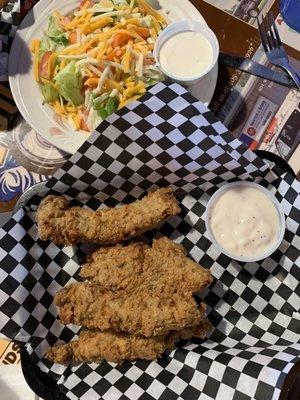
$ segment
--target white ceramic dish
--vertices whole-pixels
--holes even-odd
[[[171,24],[165,29],[161,32],[155,44],[154,49],[154,56],[161,69],[163,73],[174,81],[180,84],[187,86],[195,85],[203,78],[213,69],[217,62],[219,54],[219,44],[217,39],[214,33],[207,25],[197,21],[178,21]],[[190,77],[188,76],[182,78],[174,75],[165,69],[160,64],[160,52],[165,43],[172,37],[177,34],[185,32],[189,31],[201,33],[208,41],[210,43],[213,53],[212,61],[210,65],[205,70],[200,72],[195,76]]]
[[[206,230],[207,230],[210,240],[215,244],[222,253],[233,259],[237,261],[246,262],[254,262],[262,260],[268,257],[275,252],[281,243],[283,239],[286,227],[285,216],[280,204],[274,195],[268,190],[262,186],[258,184],[250,182],[244,181],[240,181],[227,184],[222,187],[213,194],[208,203],[206,208],[205,219]],[[238,257],[232,254],[219,244],[217,240],[215,239],[211,229],[209,221],[210,219],[211,211],[215,203],[225,191],[238,186],[243,186],[252,187],[259,190],[265,194],[274,205],[278,213],[279,221],[279,227],[277,239],[273,246],[268,249],[265,253],[259,256],[251,258],[247,257]]]
[[[67,14],[74,10],[79,4],[79,0],[40,0],[26,16],[22,22],[15,36],[10,53],[9,62],[9,79],[10,85],[16,104],[22,115],[31,126],[36,131],[44,138],[61,150],[71,154],[75,153],[84,142],[89,135],[85,132],[76,132],[67,127],[63,123],[54,113],[51,107],[46,105],[42,105],[42,96],[39,88],[33,78],[33,67],[31,57],[29,50],[29,44],[32,39],[41,37],[44,30],[46,29],[49,15],[57,8],[62,14]],[[165,15],[170,21],[193,20],[205,23],[204,19],[195,7],[187,0],[153,0],[148,2]],[[191,92],[200,100],[205,104],[209,103],[214,92],[218,73],[217,65],[208,75],[196,85],[191,88]]]

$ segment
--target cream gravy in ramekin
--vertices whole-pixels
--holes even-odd
[[[178,78],[191,78],[196,76],[207,70],[211,65],[213,61],[213,50],[211,45],[207,38],[202,33],[194,31],[187,31],[183,32],[180,32],[174,35],[167,40],[162,47],[159,53],[159,60],[161,67],[171,75]]]
[[[246,258],[258,257],[268,252],[277,241],[281,225],[279,215],[275,206],[265,193],[260,190],[253,187],[241,186],[233,186],[220,195],[212,207],[209,220],[211,231],[216,241],[228,252],[237,257]]]

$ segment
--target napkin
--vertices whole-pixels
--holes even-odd
[[[0,398],[3,399],[16,400],[20,399],[25,400],[38,400],[38,399],[28,386],[26,382],[22,373],[21,366],[19,365],[9,365],[11,366],[0,365],[0,394],[1,392]]]
[[[289,370],[299,358],[299,216],[300,184],[289,175],[278,176],[276,168],[270,170],[264,162],[237,140],[232,137],[226,129],[206,108],[179,85],[159,83],[144,96],[104,121],[77,153],[70,157],[47,184],[45,191],[31,200],[26,207],[18,211],[0,232],[0,330],[3,335],[23,342],[37,366],[58,380],[58,387],[70,399],[168,399],[267,400],[278,399],[283,382]],[[104,362],[100,364],[83,364],[67,368],[43,359],[46,349],[59,341],[69,341],[75,337],[79,327],[61,325],[52,299],[57,290],[76,279],[80,264],[89,250],[88,246],[64,247],[39,240],[35,220],[35,210],[41,198],[50,193],[63,194],[75,204],[81,204],[92,209],[134,201],[151,189],[169,185],[178,190],[182,208],[180,215],[170,219],[158,229],[148,233],[150,239],[161,233],[184,245],[190,257],[211,271],[215,282],[200,295],[208,305],[208,317],[215,328],[208,340],[194,340],[185,342],[156,362],[140,361],[120,365]],[[210,241],[205,229],[204,216],[207,201],[217,188],[232,180],[249,180],[258,182],[274,193],[284,209],[287,227],[284,239],[277,251],[268,258],[258,263],[237,263],[221,253]]]

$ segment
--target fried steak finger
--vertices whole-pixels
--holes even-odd
[[[42,200],[37,212],[37,220],[39,236],[43,240],[50,240],[58,244],[71,245],[80,242],[90,242],[105,245],[114,244],[124,240],[128,240],[156,227],[169,216],[175,215],[180,212],[180,208],[170,188],[163,188],[150,193],[142,199],[134,202],[128,205],[124,205],[118,208],[111,208],[95,211],[79,207],[69,207],[68,203],[65,198],[51,195]]]
[[[153,290],[124,293],[119,291],[115,292],[102,290],[99,286],[85,282],[72,284],[61,290],[55,295],[55,303],[59,308],[60,321],[65,324],[71,323],[85,327],[89,329],[106,330],[112,330],[118,332],[126,332],[147,337],[161,335],[171,330],[179,330],[184,327],[194,326],[200,322],[205,311],[205,305],[201,303],[199,307],[194,298],[190,295],[185,295],[178,293],[164,294],[160,294]]]
[[[211,273],[186,256],[186,252],[182,246],[173,242],[167,238],[163,237],[153,241],[152,248],[144,243],[131,243],[126,246],[122,245],[100,248],[93,252],[81,269],[80,275],[107,290],[132,290],[140,287],[144,288],[147,286],[156,287],[157,291],[175,291],[185,293],[194,293],[206,287],[211,283],[212,279]]]
[[[45,357],[53,362],[64,364],[73,360],[77,362],[99,362],[104,359],[106,361],[119,363],[125,360],[133,361],[137,359],[155,360],[160,357],[168,349],[173,349],[178,341],[182,339],[190,339],[191,337],[204,338],[211,328],[211,326],[207,319],[203,319],[198,326],[183,329],[177,332],[171,332],[163,336],[159,336],[147,338],[142,336],[135,336],[123,333],[92,331],[82,331],[79,335],[79,339],[67,344],[57,345],[49,349]]]
[[[90,254],[86,262],[81,268],[79,275],[84,278],[89,280],[94,283],[98,284],[103,289],[112,290],[125,289],[129,290],[136,287],[142,283],[141,275],[144,273],[144,264],[145,252],[148,247],[145,243],[135,242],[126,246],[121,244],[108,247],[101,247]]]

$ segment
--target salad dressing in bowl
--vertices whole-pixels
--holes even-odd
[[[187,31],[178,33],[168,39],[159,52],[159,59],[161,67],[172,75],[180,78],[193,77],[198,75],[209,68],[213,61],[213,50],[211,45],[205,36],[199,32],[191,31]]]
[[[217,191],[211,199],[208,205],[206,225],[211,237],[220,247],[225,254],[239,261],[256,261],[265,258],[274,252],[281,242],[283,237],[285,224],[283,213],[278,202],[274,196],[264,188],[257,184],[246,182],[235,182],[235,183],[227,185]]]
[[[203,77],[208,74],[217,63],[219,52],[219,46],[218,41],[214,33],[208,26],[196,21],[179,21],[171,24],[161,32],[156,41],[154,47],[154,57],[162,72],[172,80],[186,86],[194,85]]]

